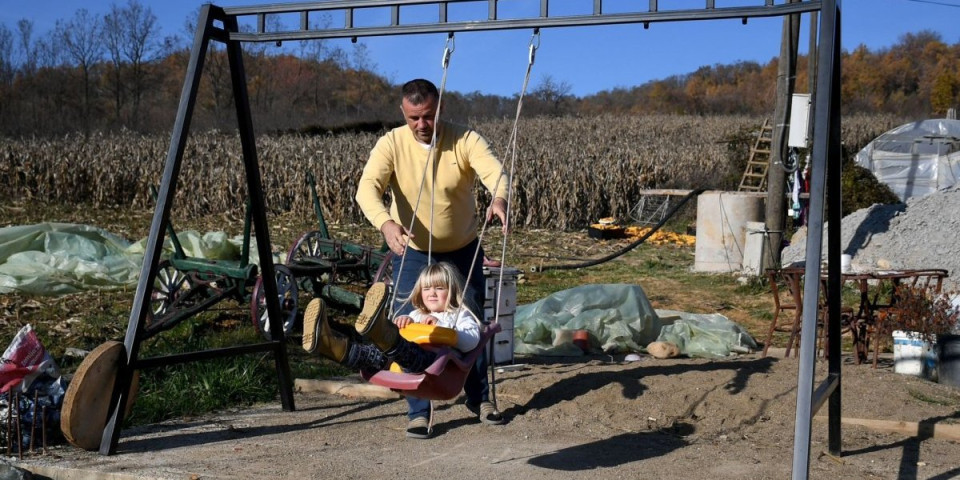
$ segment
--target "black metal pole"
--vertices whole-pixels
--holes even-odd
[[[248,196],[257,244],[260,263],[260,271],[272,337],[275,345],[274,354],[279,383],[282,408],[287,411],[294,410],[293,384],[289,368],[283,324],[280,310],[277,287],[263,192],[256,149],[255,137],[249,103],[245,73],[242,58],[242,47],[239,41],[231,40],[226,43],[231,76],[247,183]],[[238,31],[238,24],[235,16],[226,16],[223,21],[225,30],[232,33]]]
[[[200,81],[202,68],[211,32],[214,12],[223,12],[209,3],[201,7],[185,81],[171,138],[170,145],[141,269],[136,295],[133,302],[125,338],[126,357],[119,367],[111,399],[110,407],[99,450],[101,454],[113,454],[116,449],[128,392],[135,364],[139,353],[140,339],[145,317],[148,311],[152,285],[162,249],[164,231],[169,222],[169,216],[178,178]]]
[[[830,376],[838,378],[836,386],[830,395],[828,410],[828,449],[832,455],[839,456],[841,452],[841,363],[841,293],[842,285],[840,256],[841,256],[842,186],[841,118],[840,113],[841,72],[840,51],[841,24],[839,7],[836,14],[833,48],[832,83],[830,106],[829,155],[827,180],[828,196],[828,223],[830,227],[828,231],[828,293],[829,325],[827,334],[829,352],[828,371]]]

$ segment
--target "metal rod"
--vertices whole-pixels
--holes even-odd
[[[42,453],[45,455],[47,452],[46,422],[47,412],[47,407],[48,406],[44,405],[41,410],[42,414],[41,422],[42,436]]]
[[[828,247],[829,281],[827,294],[829,301],[829,332],[830,346],[828,368],[829,375],[837,377],[837,387],[830,395],[828,411],[828,451],[835,456],[841,456],[841,364],[840,351],[841,314],[841,293],[842,285],[840,260],[841,252],[841,238],[842,208],[841,201],[842,189],[841,174],[842,166],[840,105],[841,101],[841,63],[840,59],[841,13],[838,6],[836,13],[834,41],[832,47],[834,51],[834,64],[828,67],[831,71],[832,85],[829,102],[831,107],[827,113],[829,117],[827,190],[828,198],[828,224],[838,226],[828,231]]]
[[[814,401],[812,410],[815,412],[821,408],[828,398],[832,398],[832,394],[839,389],[840,383],[840,375],[828,374],[827,378],[817,387],[814,396]]]
[[[16,404],[17,418],[16,423],[17,439],[17,445],[18,457],[21,461],[23,457],[22,438],[21,418],[20,405],[20,395],[18,390],[15,394]],[[15,388],[19,389],[19,386]]]
[[[12,417],[13,411],[12,402],[13,394],[12,390],[7,392],[8,398],[8,406],[6,422],[6,454],[7,456],[11,455],[12,423]]]
[[[38,395],[38,391],[35,390],[34,394],[33,411],[30,433],[29,452],[32,454],[34,451],[34,443],[36,428],[37,411]]]
[[[47,407],[45,404],[40,410],[43,416],[40,419],[40,427],[42,431],[41,433],[43,440],[43,454],[46,455],[47,453]]]
[[[275,351],[277,347],[277,341],[265,342],[206,350],[195,352],[189,352],[156,357],[144,358],[139,359],[133,366],[137,369],[144,369],[172,365],[180,363],[213,359],[252,353],[268,352]],[[279,298],[276,293],[273,298]]]
[[[256,235],[262,282],[266,303],[268,318],[275,341],[272,343],[282,406],[285,411],[294,411],[293,383],[290,372],[278,297],[278,292],[269,235],[269,225],[266,219],[266,209],[262,184],[257,156],[255,137],[243,63],[242,46],[239,42],[227,42],[227,55],[231,73],[234,100],[238,124],[248,197],[253,214],[252,218]],[[225,30],[232,32],[240,31],[236,17],[228,17],[223,20]]]
[[[651,0],[651,10],[647,12],[575,15],[563,15],[554,17],[544,16],[546,5],[541,4],[540,16],[527,18],[505,19],[491,18],[448,23],[444,22],[433,24],[425,23],[363,27],[354,27],[353,8],[341,8],[346,14],[345,28],[328,28],[305,31],[296,30],[265,32],[229,32],[230,40],[256,42],[293,41],[316,39],[349,38],[378,36],[499,30],[602,25],[722,19],[745,19],[755,17],[772,17],[817,11],[821,10],[821,1],[813,0],[765,6],[657,11],[656,0]],[[262,10],[227,8],[227,15],[247,16]],[[294,9],[277,10],[288,13],[303,11],[305,6]],[[489,11],[487,17],[496,15],[496,11]]]
[[[821,20],[818,80],[812,157],[811,178],[810,213],[807,238],[805,271],[808,279],[804,286],[803,311],[801,344],[796,407],[793,470],[793,480],[807,480],[809,473],[809,456],[811,431],[813,382],[816,357],[816,324],[819,311],[819,294],[824,216],[826,196],[826,175],[829,161],[840,161],[839,157],[831,160],[830,134],[834,108],[840,107],[833,104],[834,70],[840,61],[835,56],[839,47],[839,8],[835,0],[826,0]]]

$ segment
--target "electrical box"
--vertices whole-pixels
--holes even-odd
[[[791,109],[788,140],[788,147],[807,148],[808,144],[808,137],[811,94],[793,94],[791,102]]]

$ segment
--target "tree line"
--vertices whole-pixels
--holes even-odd
[[[11,26],[0,24],[0,136],[42,136],[127,130],[145,133],[164,132],[173,124],[187,67],[194,24],[188,18],[182,35],[164,35],[151,9],[137,0],[129,0],[123,5],[113,4],[105,15],[95,15],[81,8],[45,35],[35,35],[33,22],[24,18]],[[379,72],[362,42],[345,49],[314,40],[280,48],[266,43],[244,43],[244,63],[251,109],[260,132],[378,128],[398,121],[395,107],[398,87]],[[525,115],[558,115],[732,114],[771,115],[775,102],[777,58],[766,63],[752,62],[705,66],[691,73],[580,97],[572,96],[572,85],[550,75],[541,76],[523,102]],[[844,114],[891,113],[907,117],[939,116],[960,103],[960,43],[947,44],[938,33],[925,31],[903,35],[894,46],[873,51],[864,46],[842,54],[842,107]],[[236,125],[229,65],[223,46],[211,41],[203,71],[193,123],[195,129],[234,129]],[[448,117],[463,119],[502,118],[512,116],[518,99],[479,93],[448,92],[444,95]],[[799,58],[796,87],[801,94],[807,87],[807,61]],[[330,20],[319,18],[318,27]]]

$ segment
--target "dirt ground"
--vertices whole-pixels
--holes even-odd
[[[496,396],[508,422],[501,426],[481,426],[457,400],[436,404],[434,437],[427,440],[405,439],[405,403],[399,399],[362,399],[333,394],[296,392],[296,411],[284,412],[278,403],[122,431],[117,455],[104,456],[67,446],[52,447],[45,455],[27,456],[19,464],[35,473],[55,478],[167,478],[174,479],[221,478],[244,479],[281,478],[394,479],[423,475],[457,479],[656,478],[716,479],[720,478],[789,479],[793,467],[794,427],[798,360],[776,353],[765,358],[753,354],[720,361],[683,358],[660,360],[645,356],[628,363],[622,357],[598,356],[575,358],[516,358],[525,367],[496,374]],[[940,430],[925,428],[920,437],[844,424],[842,431],[843,456],[838,458],[827,455],[827,422],[814,419],[810,448],[809,478],[838,479],[943,479],[960,477],[960,441],[939,438]],[[960,428],[960,390],[893,372],[891,359],[882,360],[879,370],[844,359],[842,378],[843,418],[894,420]],[[818,360],[816,384],[825,376],[826,363]]]

